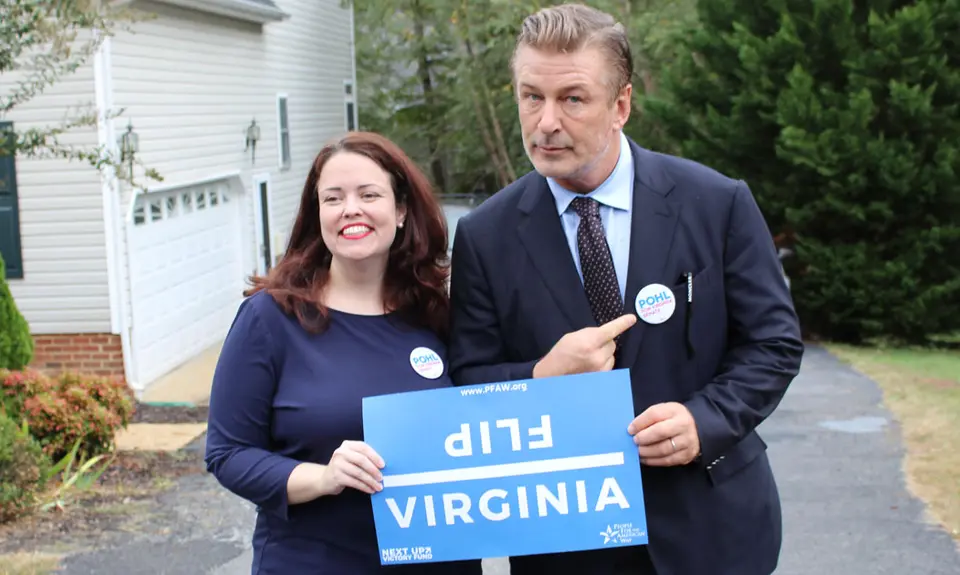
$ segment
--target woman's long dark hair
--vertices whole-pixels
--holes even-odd
[[[246,296],[265,289],[286,312],[294,314],[304,329],[311,333],[321,333],[327,325],[328,313],[321,301],[321,294],[328,281],[331,253],[320,235],[318,180],[327,161],[340,151],[360,154],[374,161],[391,176],[397,206],[406,206],[406,217],[390,249],[384,283],[384,309],[400,314],[413,324],[430,329],[445,341],[448,333],[449,301],[447,291],[449,269],[447,259],[448,233],[442,209],[426,176],[397,145],[381,135],[367,132],[351,132],[339,140],[324,147],[314,161],[303,188],[299,209],[286,250],[280,262],[265,276],[253,276]]]

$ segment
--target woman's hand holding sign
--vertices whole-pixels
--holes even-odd
[[[631,314],[625,314],[601,326],[584,328],[564,335],[536,365],[533,370],[533,378],[539,378],[590,372],[609,371],[614,367],[615,359],[614,355],[616,348],[615,338],[635,324],[638,316]]]
[[[369,446],[365,442],[348,440],[343,442],[339,448],[334,451],[329,463],[325,466],[323,480],[326,492],[333,495],[338,494],[348,487],[370,494],[382,490],[382,474],[380,470],[384,465],[382,458]]]
[[[308,502],[323,496],[338,495],[348,487],[370,494],[381,490],[382,473],[380,471],[384,466],[384,461],[370,446],[362,441],[343,441],[339,448],[335,450],[328,464],[324,465],[307,462],[301,463],[294,468],[287,481],[287,495],[289,504],[296,504]]]

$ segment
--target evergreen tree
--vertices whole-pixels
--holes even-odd
[[[19,311],[14,301],[6,281],[5,263],[0,255],[0,369],[19,370],[28,365],[33,357],[34,346],[27,323]]]
[[[646,102],[646,111],[665,122],[686,156],[748,181],[764,211],[773,234],[794,233],[796,255],[790,267],[794,297],[805,332],[853,343],[882,335],[915,342],[960,325],[960,0],[704,0],[697,5],[701,27],[683,36],[684,56],[673,65],[664,84],[673,97]]]

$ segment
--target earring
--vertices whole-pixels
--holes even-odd
[[[398,228],[403,228],[404,223],[402,221],[398,223]]]

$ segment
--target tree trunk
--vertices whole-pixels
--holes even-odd
[[[413,0],[412,5],[414,21],[414,31],[418,54],[418,74],[426,103],[431,115],[436,112],[435,102],[436,98],[432,82],[430,58],[426,48],[424,24],[425,16],[419,0]],[[439,141],[434,130],[427,130],[427,143],[431,160],[430,161],[431,171],[437,192],[442,193],[447,188],[444,164],[439,151]]]
[[[501,155],[506,172],[510,182],[516,179],[516,173],[512,165],[503,135],[501,126],[486,86],[484,84],[483,89],[489,114],[496,138],[497,149]]]
[[[478,120],[483,124],[485,116],[492,127],[495,137],[492,143],[494,148],[493,154],[498,157],[501,166],[507,178],[504,186],[516,179],[516,174],[509,156],[503,135],[501,126],[491,99],[488,88],[481,77],[480,82],[474,82],[474,90],[479,91],[485,106],[486,115],[481,110]],[[464,45],[467,53],[472,61],[476,58],[467,34],[464,35]]]
[[[512,181],[508,172],[504,166],[499,155],[495,144],[488,127],[484,121],[484,113],[476,90],[471,90],[471,95],[478,124],[478,126],[484,146],[492,161],[496,170],[500,187],[504,187]]]

